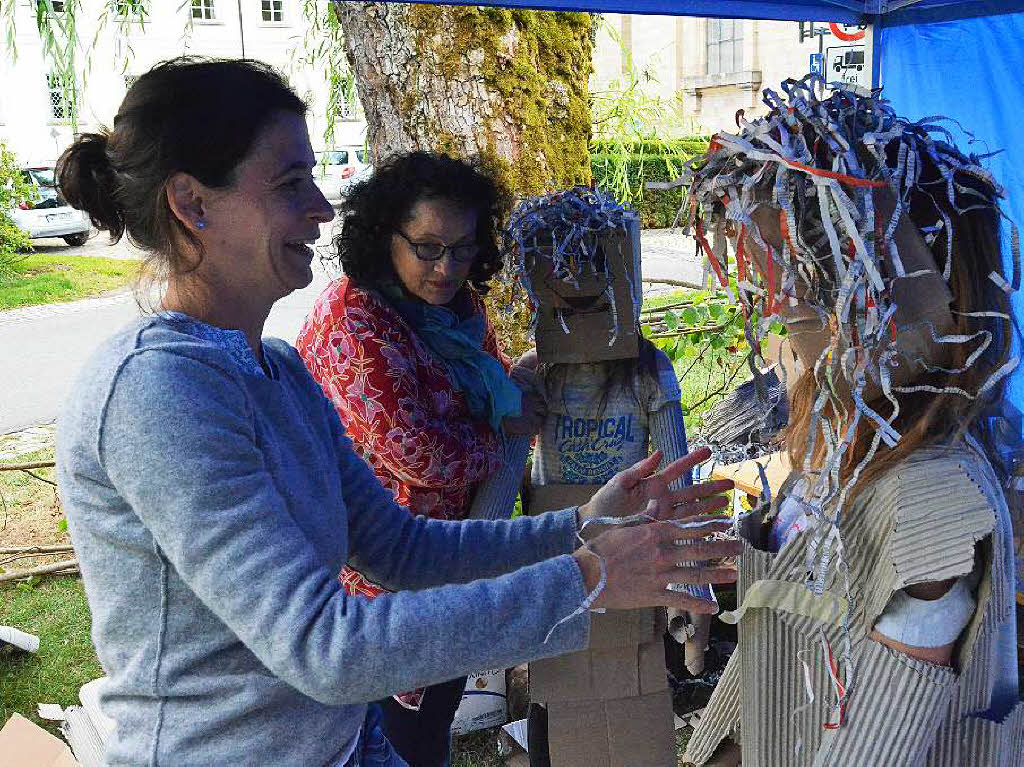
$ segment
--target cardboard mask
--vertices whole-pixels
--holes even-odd
[[[642,299],[640,259],[640,224],[637,216],[626,215],[626,229],[613,229],[592,236],[593,263],[577,263],[571,275],[555,275],[549,250],[539,249],[529,255],[525,267],[536,302],[536,341],[538,357],[541,363],[583,363],[636,357],[638,353],[638,314]]]
[[[948,365],[950,355],[949,346],[934,342],[933,335],[949,334],[955,326],[950,308],[952,295],[936,264],[934,257],[917,228],[905,214],[901,213],[893,237],[905,276],[896,276],[896,267],[888,252],[882,258],[890,300],[897,306],[892,321],[896,330],[894,340],[897,358],[889,370],[893,386],[905,386],[926,371],[924,365]],[[779,296],[779,315],[787,327],[789,341],[802,367],[812,367],[835,338],[834,318],[824,315],[801,298],[806,285],[797,274],[794,286],[796,302],[791,302],[788,296]],[[783,240],[779,209],[762,205],[754,211],[751,217],[763,242],[777,251],[782,250]],[[875,188],[872,192],[877,228],[886,228],[895,208],[895,202],[889,188]],[[763,275],[766,270],[767,254],[754,238],[747,235],[746,250]],[[869,380],[863,396],[870,402],[882,393],[877,382]],[[842,349],[838,349],[836,357],[842,357]]]

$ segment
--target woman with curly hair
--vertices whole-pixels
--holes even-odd
[[[498,347],[481,299],[502,262],[496,236],[511,201],[508,192],[477,164],[441,155],[417,152],[394,157],[348,194],[341,210],[345,221],[334,245],[345,276],[329,285],[318,299],[299,336],[296,346],[311,373],[334,403],[354,445],[398,503],[417,515],[454,520],[466,519],[477,484],[502,466],[502,434],[534,434],[540,421],[532,396],[522,394],[507,372],[510,363]],[[411,765],[440,765],[448,761],[450,725],[464,689],[465,677],[397,696],[384,702],[384,732]],[[342,585],[351,594],[378,596],[382,588],[348,567],[341,574]]]

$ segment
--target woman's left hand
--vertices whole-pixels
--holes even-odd
[[[704,448],[679,458],[660,471],[655,471],[663,458],[659,451],[617,474],[596,493],[590,501],[579,508],[580,522],[599,517],[623,517],[645,512],[656,519],[681,519],[724,508],[728,505],[728,499],[721,495],[734,487],[731,479],[698,484],[678,490],[670,490],[670,484],[699,464],[708,460],[711,455],[710,449]]]
[[[523,435],[532,436],[538,433],[546,416],[546,406],[542,398],[538,397],[533,391],[524,391],[522,395],[522,402],[521,415],[516,417],[506,416],[502,421],[504,433],[512,435]]]

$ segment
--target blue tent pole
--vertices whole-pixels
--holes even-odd
[[[872,89],[877,89],[882,86],[881,77],[881,67],[883,52],[881,31],[882,29],[882,17],[875,15],[871,21],[872,49],[872,68],[871,81]]]

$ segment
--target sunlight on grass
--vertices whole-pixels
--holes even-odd
[[[97,295],[129,285],[137,276],[139,265],[137,261],[113,259],[92,256],[28,255],[14,262],[9,276],[0,281],[0,310],[24,306],[70,301]]]

